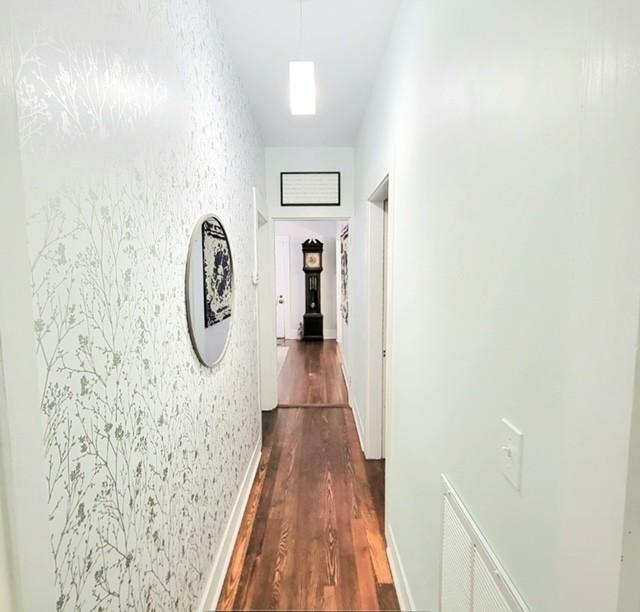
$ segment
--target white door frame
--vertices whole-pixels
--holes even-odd
[[[341,221],[347,223],[351,221],[351,216],[338,215],[330,218],[316,217],[275,216],[268,210],[264,197],[258,197],[258,210],[265,223],[259,224],[257,251],[259,275],[258,290],[258,308],[260,343],[259,364],[261,388],[261,407],[263,411],[273,410],[277,405],[276,311],[275,256],[275,232],[274,225],[275,221]]]
[[[368,357],[368,386],[369,404],[367,430],[364,453],[367,458],[385,457],[385,534],[388,542],[392,538],[389,529],[389,501],[393,485],[391,475],[393,452],[391,433],[393,425],[392,379],[393,343],[393,242],[396,205],[395,185],[393,172],[388,172],[369,196],[370,221],[369,226],[369,296],[368,331],[371,344]],[[383,266],[382,256],[384,245],[384,199],[388,200],[387,211],[387,220],[386,267]],[[383,328],[383,313],[386,309],[387,325]],[[382,346],[387,348],[386,359],[382,357]],[[381,382],[384,376],[384,396]],[[383,269],[386,269],[386,278],[383,279]]]
[[[637,608],[640,597],[640,584],[638,577],[640,570],[640,325],[636,345],[636,366],[630,440],[623,535],[623,553],[620,574],[620,580],[617,612],[626,612]]]
[[[367,357],[368,397],[366,416],[364,451],[367,459],[377,459],[389,454],[388,436],[390,397],[390,365],[392,357],[390,349],[391,345],[391,325],[386,325],[386,337],[384,337],[384,318],[386,310],[387,321],[391,320],[392,269],[393,202],[390,196],[390,175],[387,174],[369,196],[368,285],[368,334],[369,348]],[[387,220],[387,245],[384,240],[384,200],[389,200]],[[385,268],[384,263],[384,251],[385,247],[387,260],[386,270],[387,276],[383,278]],[[383,349],[387,346],[387,357],[383,358]],[[386,381],[383,391],[382,380]]]
[[[259,393],[259,406],[262,411],[270,411],[276,408],[277,404],[276,328],[275,291],[275,244],[273,223],[269,218],[264,198],[258,189],[254,188],[254,197],[256,213],[256,269],[254,281],[257,285],[258,355]]]

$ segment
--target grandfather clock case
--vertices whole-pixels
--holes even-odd
[[[302,243],[303,261],[303,270],[305,274],[305,313],[303,317],[303,341],[320,341],[324,340],[323,327],[323,316],[321,310],[321,283],[323,244],[318,240],[310,239]]]

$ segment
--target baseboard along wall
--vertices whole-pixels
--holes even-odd
[[[209,612],[215,610],[222,590],[229,565],[250,494],[255,476],[259,465],[261,453],[261,439],[259,438],[251,457],[222,538],[221,544],[211,568],[196,612]]]

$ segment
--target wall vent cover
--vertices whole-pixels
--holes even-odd
[[[441,598],[441,612],[530,612],[527,606],[464,505],[446,477],[442,475],[444,488],[443,517]]]

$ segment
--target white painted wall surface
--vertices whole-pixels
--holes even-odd
[[[351,225],[353,276],[350,355],[365,355],[367,258],[370,194],[387,172],[392,172],[393,262],[389,490],[389,521],[416,608],[438,610],[441,503],[440,472],[448,475],[534,612],[610,612],[617,606],[640,282],[640,175],[638,171],[640,72],[639,4],[623,0],[548,2],[426,2],[407,0],[403,5],[357,144],[355,218]],[[499,472],[500,418],[507,417],[525,433],[522,491],[517,493]],[[363,402],[366,375],[353,360],[352,391]]]
[[[288,314],[286,335],[287,339],[298,339],[298,326],[302,322],[305,309],[305,276],[303,270],[302,248],[301,243],[308,239],[318,239],[324,244],[323,257],[323,271],[321,275],[321,307],[324,318],[324,331],[325,339],[336,339],[336,312],[337,308],[336,297],[336,261],[335,238],[335,222],[328,221],[298,220],[296,221],[275,221],[275,236],[285,236],[289,238],[289,295],[285,297],[288,307]]]
[[[0,0],[0,505],[0,537],[4,540],[0,547],[1,564],[0,575],[0,605],[7,605],[7,599],[12,598],[9,610],[24,611],[53,609],[55,603],[53,569],[49,540],[49,517],[46,498],[45,459],[42,442],[43,430],[39,399],[35,383],[37,378],[29,253],[27,242],[26,215],[23,190],[15,79],[21,63],[14,53],[16,48],[9,2]],[[11,594],[6,582],[11,581]]]
[[[273,218],[293,219],[298,218],[349,218],[353,211],[354,165],[354,149],[347,147],[267,147],[265,151],[266,161],[266,180],[267,200],[270,213]],[[296,172],[297,171],[339,171],[341,175],[341,206],[281,206],[280,181],[280,172]]]

